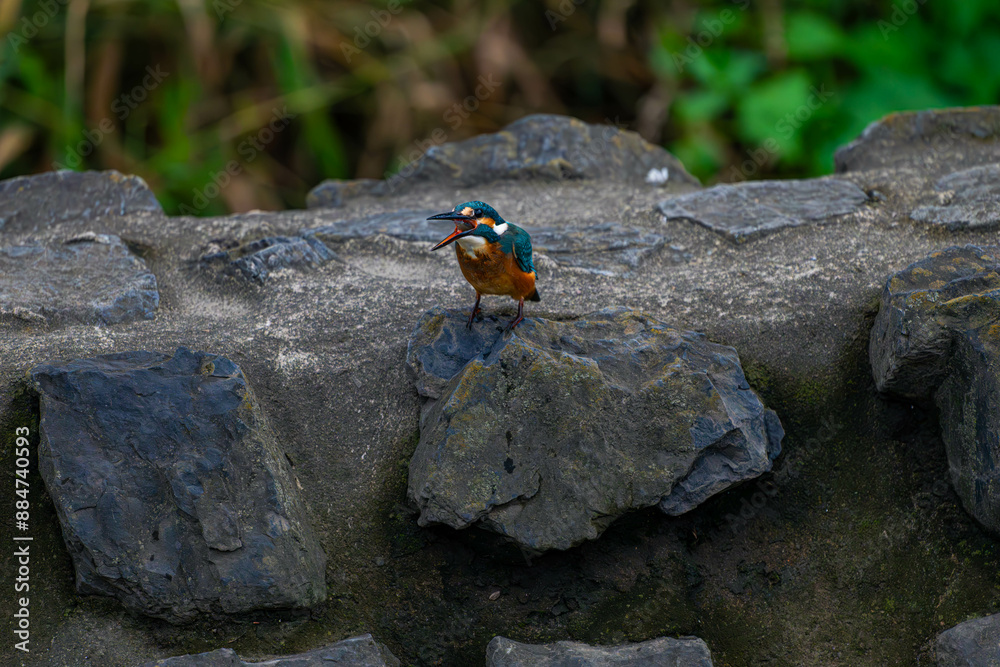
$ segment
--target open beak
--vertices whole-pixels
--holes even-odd
[[[474,217],[465,215],[454,211],[450,211],[429,217],[428,220],[452,220],[455,224],[455,230],[448,236],[433,247],[432,251],[448,245],[456,240],[469,234],[477,228],[478,224]]]

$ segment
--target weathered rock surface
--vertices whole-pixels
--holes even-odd
[[[141,319],[153,319],[159,303],[159,295],[156,279],[142,260],[134,255],[117,236],[92,233],[72,238],[60,244],[36,244],[0,247],[0,324],[13,323],[51,325],[72,323],[109,325]],[[38,195],[41,190],[30,186],[29,191]]]
[[[951,230],[979,227],[993,228],[1000,225],[1000,164],[989,164],[959,171],[939,179],[935,185],[935,190],[944,201],[940,204],[925,205],[917,208],[910,214],[914,220],[943,226]],[[1000,160],[1000,144],[996,155]]]
[[[954,486],[969,513],[991,530],[1000,534],[1000,310],[1000,247],[967,245],[937,252],[890,277],[882,294],[882,304],[871,334],[868,351],[878,389],[914,400],[934,399],[940,411],[940,420]]]
[[[937,667],[1000,667],[1000,613],[994,615],[963,622],[941,633],[936,640]]]
[[[835,172],[842,173],[878,169],[900,169],[913,168],[930,175],[942,175],[963,167],[996,162],[1000,153],[1000,106],[976,107],[893,113],[869,125],[860,137],[837,151],[834,156]]]
[[[314,268],[337,257],[322,242],[313,236],[279,236],[260,239],[231,250],[217,250],[201,257],[201,262],[208,265],[221,263],[227,273],[234,275],[259,284],[264,284],[273,271],[288,268]]]
[[[694,637],[676,638],[662,637],[644,642],[614,646],[593,646],[578,642],[562,641],[539,645],[524,644],[499,636],[492,639],[487,648],[487,666],[492,667],[607,667],[616,665],[634,667],[662,667],[676,665],[686,667],[712,667],[711,653],[703,640]]]
[[[746,382],[735,349],[707,342],[702,335],[677,331],[640,312],[623,309],[602,310],[567,323],[527,318],[512,336],[502,334],[495,318],[488,317],[467,332],[464,313],[436,308],[423,315],[411,337],[406,357],[420,393],[435,402],[424,413],[419,443],[409,466],[408,496],[419,509],[421,526],[439,522],[461,529],[477,522],[531,550],[566,549],[599,536],[614,519],[629,511],[658,504],[665,513],[679,515],[731,485],[766,472],[779,452],[783,431],[775,414],[765,408]]]
[[[175,622],[185,622],[203,613],[239,613],[257,609],[309,607],[325,599],[324,555],[306,519],[294,477],[240,369],[226,357],[179,349],[171,356],[153,352],[129,352],[37,366],[30,373],[41,399],[39,467],[59,517],[63,536],[74,562],[78,592],[111,595],[133,610]]]
[[[499,132],[480,135],[464,141],[433,146],[418,159],[387,181],[328,181],[314,188],[309,194],[308,203],[310,207],[340,206],[350,196],[400,194],[432,184],[439,187],[472,187],[503,180],[530,180],[557,181],[577,179],[698,186],[698,181],[688,173],[676,158],[660,147],[648,143],[635,133],[621,130],[613,126],[588,124],[570,117],[540,114],[528,116],[512,123]]]
[[[236,652],[231,649],[219,649],[211,652],[173,657],[147,663],[146,667],[331,667],[339,665],[345,667],[399,667],[400,663],[387,647],[375,641],[369,633],[348,639],[311,651],[258,662],[247,662],[240,659]]]
[[[122,174],[116,171],[94,172],[76,172],[65,170],[27,177],[19,177],[0,182],[0,233],[38,233],[53,223],[71,219],[96,220],[139,212],[162,214],[162,207],[141,177]]]
[[[848,181],[833,178],[797,181],[765,181],[718,185],[704,190],[678,195],[662,201],[656,208],[669,220],[681,219],[693,221],[738,243],[783,228],[809,224],[826,223],[863,209],[868,197],[857,185]]]

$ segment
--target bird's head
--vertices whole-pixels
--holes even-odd
[[[429,217],[428,220],[449,220],[455,222],[455,230],[431,249],[436,250],[464,237],[472,235],[488,236],[491,232],[495,234],[502,233],[506,228],[506,223],[500,215],[490,206],[481,201],[470,201],[456,205],[452,211],[439,214]]]

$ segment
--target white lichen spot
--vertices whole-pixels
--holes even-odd
[[[666,166],[659,169],[655,168],[650,169],[646,176],[645,180],[647,184],[661,185],[667,182],[669,178],[669,170]]]

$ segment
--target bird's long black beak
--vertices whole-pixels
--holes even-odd
[[[465,236],[472,232],[478,225],[474,217],[453,211],[450,211],[429,217],[428,220],[449,220],[455,222],[455,230],[448,236],[432,248],[432,251],[448,245],[456,240]]]

